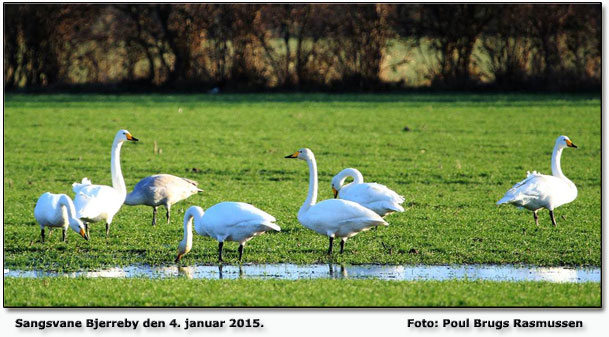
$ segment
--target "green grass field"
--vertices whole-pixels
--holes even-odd
[[[528,306],[537,307],[551,306],[572,307],[599,307],[601,303],[600,283],[566,284],[553,284],[545,282],[520,282],[516,283],[479,281],[422,281],[418,282],[362,280],[303,280],[299,281],[261,280],[193,280],[179,279],[159,280],[137,279],[71,279],[55,278],[31,280],[7,278],[5,284],[5,297],[9,306],[100,306],[108,307],[121,306],[161,306],[165,307],[212,306],[231,307],[254,306],[313,306],[336,307],[365,305],[369,306],[464,307]],[[56,294],[70,294],[61,298]]]
[[[357,167],[368,181],[383,183],[406,197],[405,212],[388,216],[389,227],[361,233],[348,241],[343,255],[334,254],[333,259],[337,263],[434,264],[473,263],[599,266],[601,259],[601,161],[600,96],[594,95],[407,94],[403,95],[248,94],[240,95],[5,95],[4,121],[4,267],[12,269],[38,269],[67,271],[143,263],[155,265],[172,264],[182,235],[182,215],[191,204],[206,208],[220,201],[246,201],[274,215],[283,231],[255,237],[245,248],[244,261],[250,263],[327,263],[327,239],[298,224],[296,213],[306,197],[309,171],[305,162],[282,158],[302,147],[310,147],[317,157],[320,188],[319,201],[332,197],[329,179],[345,167]],[[205,192],[173,206],[171,223],[151,227],[152,208],[124,206],[115,217],[108,240],[104,239],[104,225],[93,224],[89,243],[69,231],[67,244],[61,243],[59,230],[43,245],[33,214],[34,203],[44,191],[72,195],[71,184],[87,176],[96,184],[110,184],[110,148],[115,132],[127,128],[140,142],[123,146],[121,160],[128,191],[143,177],[157,173],[169,173],[197,180]],[[558,226],[553,229],[547,211],[540,212],[540,227],[535,226],[532,214],[510,206],[496,207],[495,202],[530,169],[550,174],[550,157],[555,138],[567,134],[580,149],[566,149],[561,160],[564,173],[579,187],[577,200],[556,210]],[[195,235],[192,252],[183,259],[185,264],[215,264],[217,257],[217,242]],[[237,264],[237,243],[225,244],[225,262]],[[7,280],[5,287],[38,287],[40,280]],[[6,294],[5,303],[23,304],[22,292],[17,289]],[[570,286],[586,297],[591,288],[600,293],[598,286]],[[117,281],[92,281],[120,289],[126,286]],[[311,282],[273,283],[307,287]],[[348,305],[377,305],[364,299]],[[497,303],[484,305],[511,305],[495,296]],[[152,153],[155,140],[161,153]],[[398,287],[413,283],[391,283],[391,287]],[[247,288],[247,282],[228,284]],[[561,285],[543,285],[556,291]],[[146,281],[165,287],[162,281]],[[185,298],[175,304],[190,303]],[[307,306],[316,304],[294,300]],[[546,302],[539,305],[565,305]]]

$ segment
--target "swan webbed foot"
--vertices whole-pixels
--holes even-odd
[[[153,206],[153,212],[152,225],[155,226],[156,226],[156,221],[157,211],[157,207],[155,206]]]
[[[534,212],[533,210],[534,219],[537,227],[538,225],[539,227],[539,223],[537,211],[536,209]]]
[[[329,246],[327,254],[330,255],[332,254],[333,244],[334,237],[333,239],[333,237],[329,237]]]
[[[242,257],[242,256],[244,245],[242,244],[240,244],[238,249],[239,255],[239,260],[241,263]]]
[[[550,216],[552,221],[553,226],[556,227],[557,225],[554,215],[553,211],[549,211]]]

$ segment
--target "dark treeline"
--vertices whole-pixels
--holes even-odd
[[[392,69],[414,66],[413,60],[388,60],[390,47],[399,44],[408,50],[426,50],[425,80],[415,86],[448,89],[494,88],[504,90],[550,90],[599,89],[601,80],[601,5],[568,4],[441,4],[402,5],[386,4],[143,4],[4,4],[4,90],[89,88],[93,90],[136,89],[208,90],[217,87],[224,90],[379,90],[406,87],[406,74],[396,73],[388,80],[384,75]]]

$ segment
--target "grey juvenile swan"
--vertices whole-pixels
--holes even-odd
[[[192,195],[203,191],[197,187],[199,185],[196,181],[167,174],[157,174],[142,179],[136,184],[132,192],[127,195],[124,204],[132,206],[137,205],[147,205],[153,207],[153,214],[152,225],[156,225],[156,216],[158,206],[163,205],[166,209],[167,223],[170,223],[170,209],[172,205],[191,196]]]

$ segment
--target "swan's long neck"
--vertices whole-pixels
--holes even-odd
[[[184,226],[183,242],[188,244],[190,246],[192,242],[192,226],[193,218],[192,214],[185,214],[183,227]]]
[[[353,183],[356,184],[360,184],[364,182],[364,180],[363,175],[356,169],[352,168],[348,168],[341,171],[339,178],[340,176],[340,186],[343,186],[344,182],[348,176],[353,178]]]
[[[67,196],[63,195],[59,198],[58,204],[59,202],[59,205],[65,207],[67,211],[68,218],[71,219],[75,219],[76,217],[76,213],[75,208],[73,203]]]
[[[126,196],[127,192],[126,187],[122,173],[120,163],[120,151],[122,146],[122,142],[117,139],[115,139],[113,143],[111,154],[111,171],[113,188],[122,194]]]
[[[554,148],[552,156],[552,175],[559,178],[568,180],[561,170],[560,162],[563,148],[558,146],[558,143]]]
[[[310,174],[308,196],[304,203],[299,212],[299,213],[308,210],[311,206],[316,205],[318,188],[317,173],[316,161],[314,156],[313,156],[307,160],[309,168]]]
[[[195,228],[196,232],[201,235],[205,235],[205,231],[202,226],[203,226],[201,219],[204,214],[203,208],[196,206],[191,206],[186,210],[184,217],[184,238],[188,238],[188,237],[192,238],[192,223],[194,220]],[[191,240],[190,238],[186,240]]]

